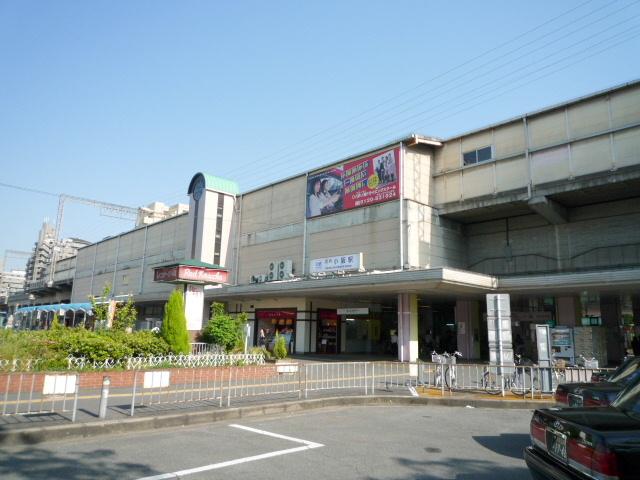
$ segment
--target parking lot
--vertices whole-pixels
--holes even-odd
[[[497,479],[530,478],[522,457],[522,448],[528,444],[529,411],[430,406],[371,406],[343,408],[321,409],[299,414],[273,416],[176,429],[162,429],[141,433],[80,439],[0,450],[0,479],[63,479],[70,480],[106,478],[159,480],[165,478],[186,478],[195,480],[209,478],[242,479],[252,478],[309,479],[344,478],[379,479]]]

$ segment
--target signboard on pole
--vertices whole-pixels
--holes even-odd
[[[513,344],[512,341],[511,320],[510,299],[509,294],[486,294],[487,312],[487,319],[488,337],[490,360],[490,365],[507,366],[514,366]]]

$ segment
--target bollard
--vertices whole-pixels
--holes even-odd
[[[103,379],[101,394],[99,408],[99,418],[103,420],[106,416],[107,404],[108,404],[109,388],[111,382],[109,376],[104,376]]]

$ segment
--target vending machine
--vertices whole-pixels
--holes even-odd
[[[555,360],[563,360],[570,365],[575,365],[575,351],[574,344],[573,329],[569,327],[557,327],[550,329],[551,342],[552,358]]]

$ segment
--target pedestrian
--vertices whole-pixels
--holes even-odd
[[[266,342],[266,337],[265,330],[262,328],[261,327],[259,331],[258,346],[260,347],[264,347]]]

